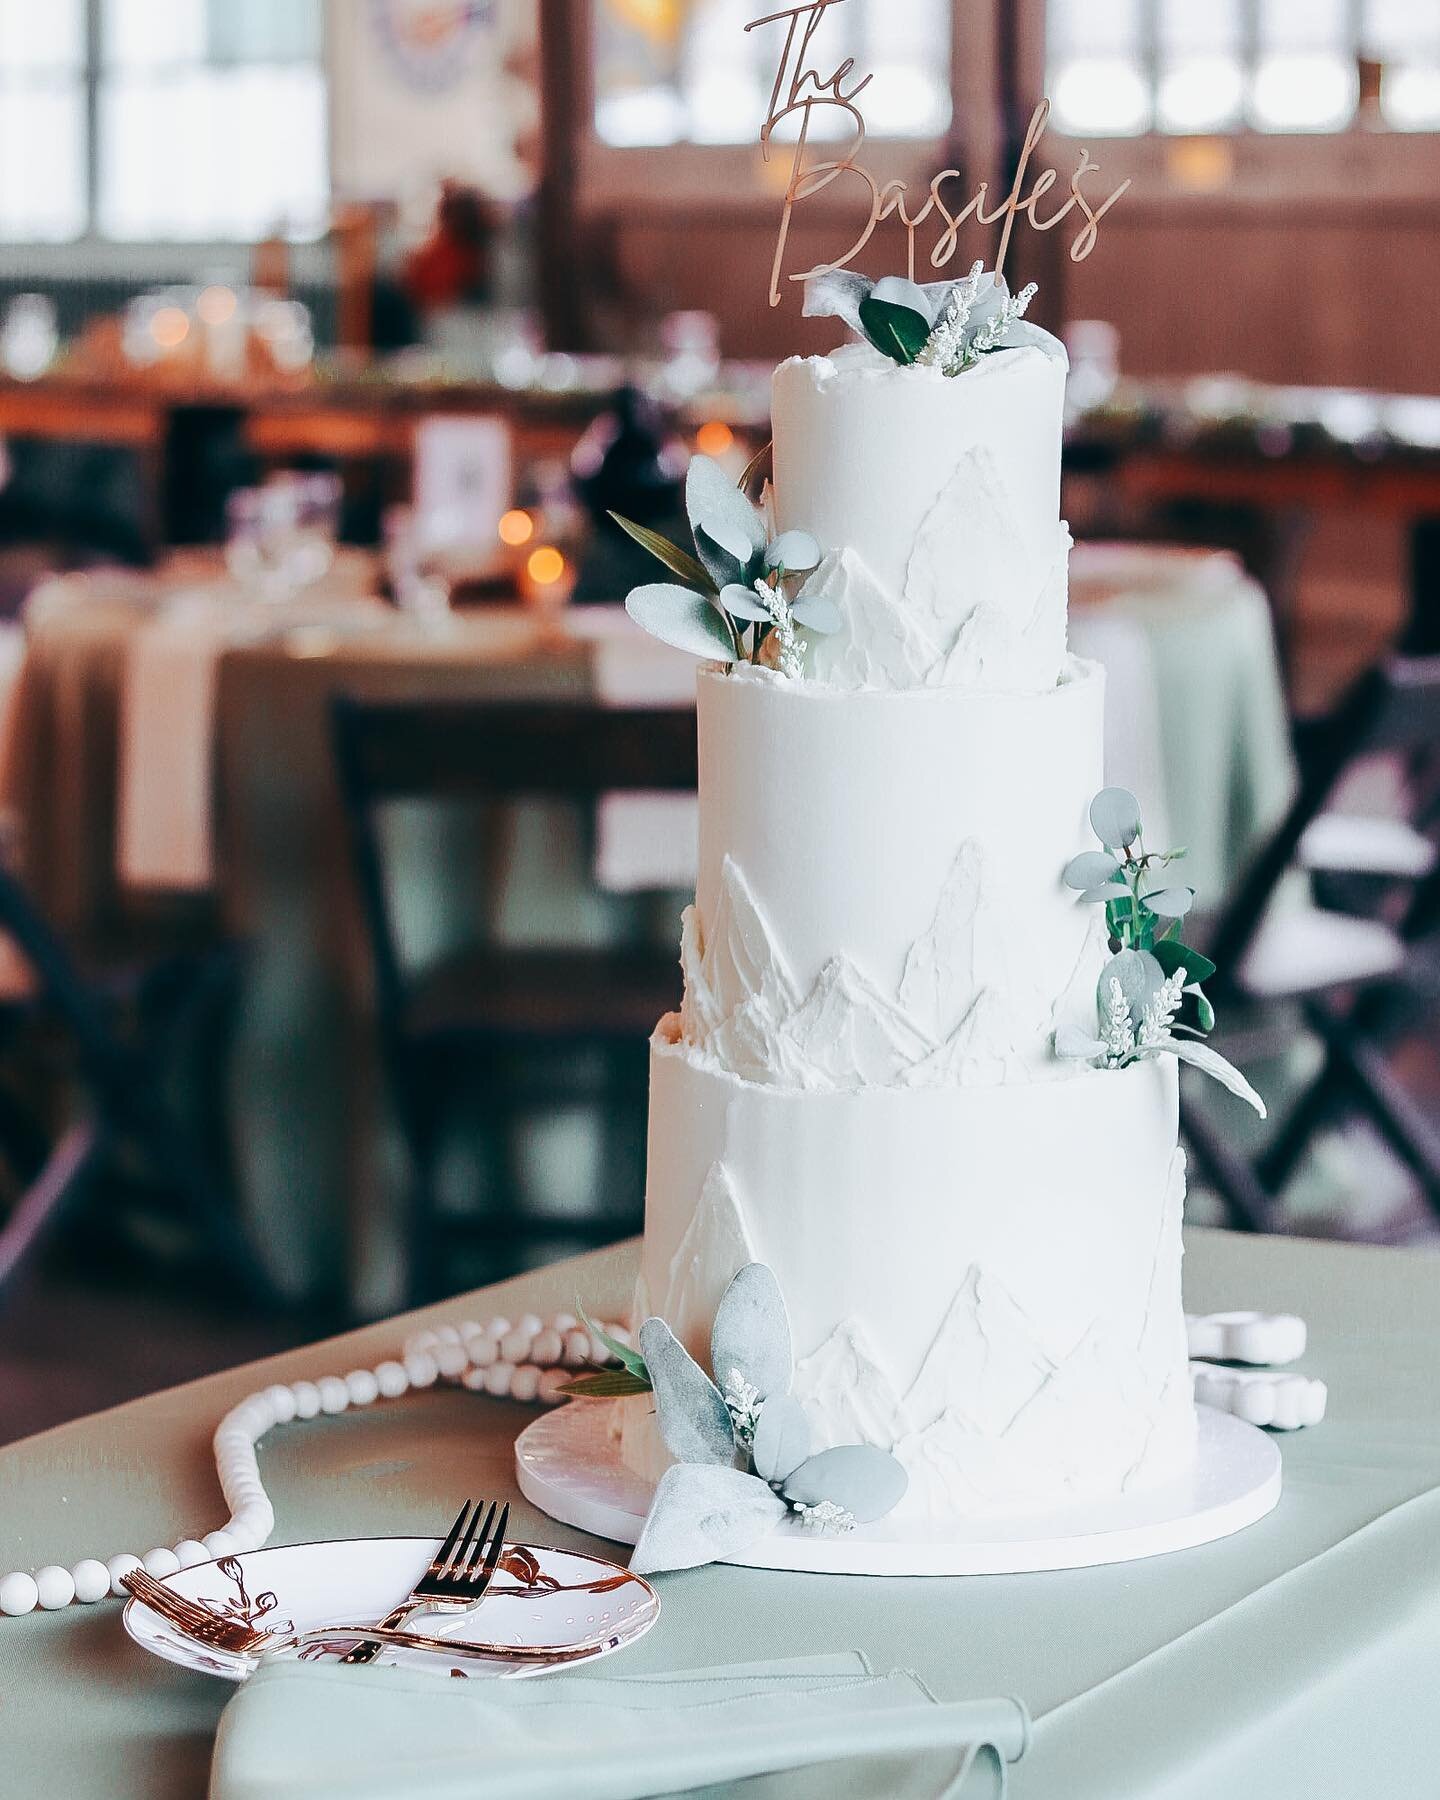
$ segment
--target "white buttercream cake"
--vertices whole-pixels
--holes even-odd
[[[1179,1286],[1184,1169],[1173,1058],[1099,1071],[1056,1058],[1055,1028],[1089,1010],[1107,953],[1102,919],[1061,882],[1067,860],[1091,844],[1086,807],[1102,785],[1103,672],[1065,654],[1067,530],[1059,517],[1064,348],[1033,330],[959,376],[894,363],[866,345],[784,363],[774,375],[774,504],[777,528],[809,531],[827,552],[813,582],[839,605],[841,630],[812,640],[800,678],[744,663],[699,676],[701,848],[697,895],[683,926],[684,1006],[654,1037],[646,1225],[637,1314],[658,1313],[702,1359],[717,1299],[741,1265],[757,1259],[774,1269],[792,1316],[799,1396],[822,1445],[866,1440],[894,1452],[911,1477],[898,1517],[965,1518],[1045,1512],[1172,1477],[1194,1456],[1195,1427]],[[666,1460],[644,1401],[622,1402],[625,1459],[653,1476]]]

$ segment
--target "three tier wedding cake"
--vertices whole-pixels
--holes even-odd
[[[701,836],[697,895],[683,925],[684,1004],[654,1034],[645,1238],[636,1319],[655,1314],[701,1359],[721,1294],[746,1264],[768,1264],[785,1296],[795,1350],[793,1384],[817,1447],[865,1442],[891,1452],[909,1476],[896,1516],[945,1521],[1042,1513],[1166,1480],[1190,1466],[1197,1441],[1179,1284],[1185,1161],[1177,1142],[1177,1062],[1155,1051],[1188,977],[1145,996],[1107,979],[1126,850],[1096,851],[1089,808],[1102,787],[1103,671],[1066,654],[1067,529],[1059,517],[1065,349],[979,270],[935,289],[837,276],[810,299],[858,327],[856,343],[780,366],[773,381],[773,475],[767,516],[708,465],[692,471],[689,505],[710,594],[676,630],[679,588],[640,589],[631,611],[677,643],[706,633],[720,655],[698,673]],[[644,1402],[622,1401],[624,1460],[653,1478],[669,1460]],[[1104,879],[1086,896],[1065,878],[1088,852]]]

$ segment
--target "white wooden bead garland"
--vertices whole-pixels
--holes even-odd
[[[576,1369],[612,1361],[609,1350],[568,1312],[545,1321],[531,1312],[514,1321],[498,1317],[483,1325],[470,1321],[420,1331],[405,1341],[400,1358],[338,1376],[273,1385],[244,1399],[223,1417],[212,1439],[219,1484],[230,1514],[224,1526],[203,1536],[150,1550],[143,1557],[121,1552],[104,1561],[86,1557],[67,1570],[57,1565],[0,1575],[0,1614],[13,1616],[128,1595],[121,1577],[140,1565],[158,1579],[210,1559],[260,1548],[274,1531],[275,1515],[261,1480],[255,1446],[273,1426],[370,1405],[445,1380],[494,1397],[550,1406],[563,1400],[562,1387]],[[627,1328],[611,1323],[602,1328],[626,1346],[632,1341]]]

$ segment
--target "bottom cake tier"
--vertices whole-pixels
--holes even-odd
[[[864,1440],[893,1451],[910,1473],[910,1486],[896,1516],[981,1517],[1042,1511],[1172,1478],[1194,1457],[1195,1427],[1180,1288],[1184,1157],[1178,1146],[1178,1072],[1172,1057],[1035,1084],[800,1093],[741,1081],[687,1050],[671,1017],[652,1040],[649,1170],[637,1317],[658,1313],[704,1364],[714,1308],[731,1277],[750,1260],[772,1267],[789,1307],[797,1366],[793,1391],[810,1413],[817,1446]],[[625,1461],[656,1478],[667,1460],[645,1400],[619,1403]]]

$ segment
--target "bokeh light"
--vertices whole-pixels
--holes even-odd
[[[229,321],[236,313],[238,302],[233,290],[221,284],[212,284],[201,291],[196,300],[196,311],[200,319],[207,325],[218,325]]]
[[[553,546],[541,546],[531,553],[526,564],[527,575],[537,586],[548,586],[559,582],[566,574],[566,562],[561,552]]]
[[[704,454],[713,457],[721,457],[733,447],[734,435],[730,427],[722,421],[712,420],[703,424],[696,433],[696,449]]]
[[[152,316],[150,328],[153,339],[162,350],[174,349],[184,342],[190,331],[190,321],[184,310],[177,306],[170,305],[158,308]]]

